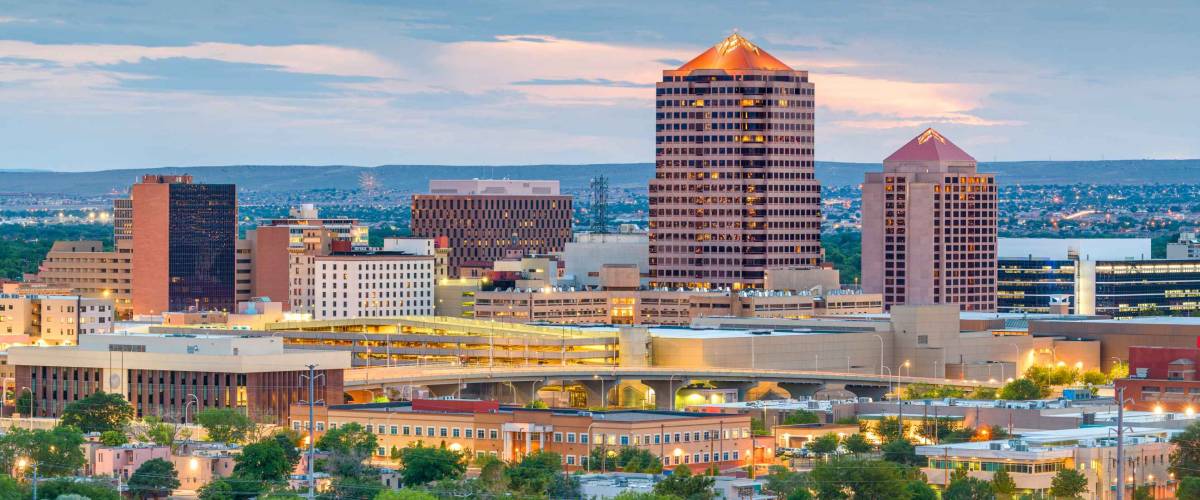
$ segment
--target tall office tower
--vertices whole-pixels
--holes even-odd
[[[247,231],[246,238],[251,248],[253,296],[268,297],[283,304],[284,309],[293,312],[312,313],[315,302],[315,257],[323,255],[329,255],[335,242],[346,242],[351,248],[365,248],[368,244],[369,227],[360,224],[358,220],[344,217],[321,217],[314,204],[304,204],[290,210],[287,217],[264,219],[256,229]]]
[[[113,200],[114,243],[116,244],[122,241],[132,239],[132,200],[128,198],[119,198]],[[131,249],[126,250],[131,251]]]
[[[451,251],[447,268],[450,277],[458,277],[460,268],[466,265],[491,268],[492,263],[508,256],[561,252],[571,237],[573,215],[571,196],[559,194],[559,181],[509,180],[430,180],[430,194],[415,194],[412,200],[411,230],[413,237],[428,238],[446,237]]]
[[[167,311],[177,311],[195,307],[202,310],[233,310],[235,294],[235,248],[237,237],[237,214],[236,187],[231,184],[194,184],[191,176],[146,175],[131,190],[133,217],[132,297],[134,314],[160,314]]]
[[[766,269],[813,266],[821,264],[820,227],[820,185],[814,177],[814,88],[806,72],[793,69],[736,33],[677,69],[663,71],[662,81],[657,84],[656,115],[656,174],[650,185],[650,268],[652,285],[697,287],[762,288]]]
[[[997,243],[997,193],[993,175],[977,172],[976,160],[930,127],[883,161],[884,172],[867,172],[862,189],[862,271],[864,292],[883,293],[885,306],[900,304],[958,304],[964,310],[992,311],[996,309]]]

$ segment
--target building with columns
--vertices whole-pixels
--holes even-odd
[[[766,269],[817,266],[823,258],[820,243],[820,186],[814,175],[814,87],[805,71],[795,70],[736,33],[677,69],[665,70],[656,87],[656,171],[649,188],[650,279],[652,286],[703,288],[763,288]]]
[[[885,307],[896,305],[957,304],[962,310],[995,311],[997,302],[997,190],[993,174],[977,172],[975,159],[930,127],[883,161],[883,172],[868,172],[862,187],[862,280],[864,292],[883,294]]]

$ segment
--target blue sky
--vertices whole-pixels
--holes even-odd
[[[653,85],[661,70],[700,53],[735,29],[795,68],[808,70],[817,87],[817,156],[818,160],[877,162],[927,126],[934,126],[980,160],[1200,158],[1200,2],[1050,2],[642,1],[404,2],[398,1],[0,2],[0,168],[83,170],[171,165],[266,164],[508,164],[638,162],[653,160]]]

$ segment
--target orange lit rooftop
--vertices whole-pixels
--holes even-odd
[[[680,67],[676,71],[709,70],[760,70],[793,71],[793,69],[737,33],[734,33],[722,41]]]

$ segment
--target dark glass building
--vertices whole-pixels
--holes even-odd
[[[1095,297],[1095,313],[1120,318],[1166,315],[1173,316],[1200,316],[1200,260],[1153,259],[1149,260],[1095,261],[1094,273],[1085,268],[1079,279],[1082,287],[1090,280],[1094,283]]]
[[[997,282],[997,312],[1034,313],[1051,313],[1051,303],[1067,302],[1070,312],[1075,313],[1075,291],[1076,261],[1068,259],[1024,258],[998,259]]]

